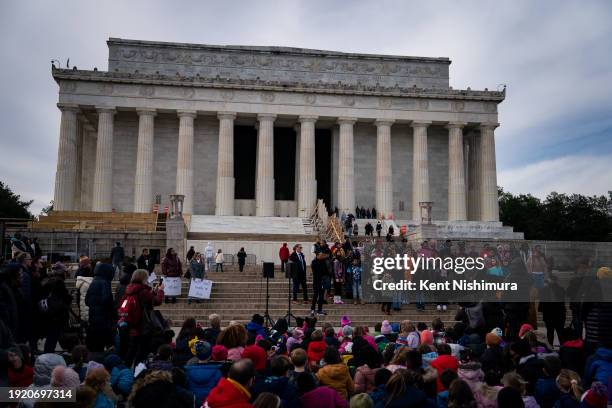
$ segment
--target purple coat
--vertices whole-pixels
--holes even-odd
[[[301,400],[303,408],[348,408],[348,402],[335,390],[329,387],[323,386],[319,386],[313,390],[302,395]]]

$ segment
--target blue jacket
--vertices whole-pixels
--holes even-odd
[[[100,392],[101,393],[98,393],[96,398],[94,408],[115,408],[115,405],[104,393]]]
[[[268,336],[267,335],[265,328],[261,325],[252,321],[246,325],[246,327],[247,331],[251,334],[260,335],[264,337]]]
[[[372,399],[375,405],[379,403],[380,403],[384,404],[385,400],[386,400],[387,396],[385,389],[385,384],[380,384],[382,385],[377,386],[373,391],[369,393],[369,395]]]
[[[612,349],[601,347],[596,350],[595,354],[588,359],[585,370],[584,383],[585,387],[589,387],[593,381],[597,381],[601,382],[605,385],[608,385],[608,380],[612,375]]]
[[[563,393],[559,399],[557,401],[554,406],[554,408],[580,408],[581,405],[579,401],[575,399],[572,395],[567,393]]]
[[[404,394],[397,397],[387,403],[384,401],[380,402],[375,405],[376,408],[424,408],[435,407],[435,404],[428,400],[426,394],[422,391],[412,385],[408,386],[406,391]]]
[[[551,377],[547,377],[538,379],[536,383],[535,388],[534,396],[541,408],[552,408],[560,396],[560,391],[557,386],[555,378]]]
[[[444,390],[444,391],[438,393],[437,396],[437,407],[440,408],[447,408],[448,404],[448,390]]]
[[[134,381],[134,377],[132,371],[125,367],[121,368],[115,367],[111,370],[110,381],[112,387],[114,391],[126,396],[130,394]]]
[[[196,399],[196,406],[200,406],[207,397],[210,392],[217,384],[222,376],[220,369],[220,364],[214,363],[207,363],[203,364],[186,365],[184,368],[187,376],[187,383],[190,391],[192,391]]]
[[[89,324],[92,329],[107,329],[112,328],[116,318],[116,311],[112,293],[111,282],[115,272],[111,264],[99,264],[95,267],[94,274],[94,279],[90,285],[85,298],[85,302],[89,309]]]

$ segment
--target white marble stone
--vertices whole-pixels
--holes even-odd
[[[77,179],[77,143],[78,131],[77,114],[79,110],[78,106],[72,105],[65,105],[59,104],[58,106],[61,112],[60,131],[60,138],[58,150],[58,157],[55,183],[54,204],[54,209],[59,211],[64,210],[75,210],[75,194]]]
[[[499,216],[498,197],[496,171],[496,165],[494,131],[498,124],[481,124],[481,143],[480,147],[481,177],[481,221],[499,221]]]
[[[355,208],[355,177],[354,169],[355,165],[354,160],[354,142],[353,127],[356,121],[356,118],[348,118],[342,117],[338,119],[339,129],[339,150],[338,173],[338,207],[340,212],[353,213]]]
[[[104,107],[97,108],[98,114],[98,134],[96,152],[96,167],[94,181],[92,210],[98,212],[110,212],[113,208],[113,199],[112,195],[113,187],[113,149],[114,127],[114,119],[115,109]]]
[[[193,168],[194,152],[194,120],[196,116],[196,111],[178,111],[179,121],[178,146],[176,184],[176,194],[180,194],[185,195],[183,211],[186,214],[193,214],[194,194]]]
[[[156,114],[155,110],[140,110],[137,112],[139,117],[138,138],[138,148],[136,162],[136,169],[134,191],[134,212],[143,213],[151,212],[153,205],[153,177],[154,155],[154,119]]]
[[[219,122],[219,133],[217,169],[217,181],[216,204],[215,215],[234,215],[234,191],[235,187],[234,170],[234,138],[233,131],[236,114],[232,112],[222,112],[218,114]]]
[[[274,216],[274,194],[275,190],[274,173],[274,139],[273,126],[276,115],[262,114],[258,116],[259,125],[257,155],[256,201],[256,216]]]
[[[249,216],[216,216],[192,215],[190,225],[189,232],[206,233],[227,233],[238,234],[242,233],[302,235],[306,233],[304,227],[302,218],[294,217],[271,217]]]
[[[377,144],[376,153],[377,157],[376,164],[376,208],[379,215],[385,218],[392,218],[393,214],[393,187],[391,145],[391,126],[394,122],[390,120],[378,120],[375,122],[377,129]]]
[[[465,173],[464,159],[463,132],[463,127],[467,124],[462,122],[452,122],[447,125],[448,130],[449,150],[448,190],[448,221],[467,221]]]

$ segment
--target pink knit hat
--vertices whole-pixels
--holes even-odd
[[[228,350],[225,346],[221,345],[214,345],[212,349],[212,360],[215,361],[224,361],[228,359]]]
[[[303,337],[304,339],[304,333],[301,329],[297,328],[295,328],[292,332],[292,337],[298,340],[301,340]]]
[[[529,332],[534,331],[534,330],[533,326],[527,323],[525,323],[520,327],[519,334],[519,338],[523,338],[525,334],[526,334]]]
[[[348,326],[346,325],[350,326],[351,325],[351,321],[349,317],[345,315],[344,314],[341,318],[341,327]]]
[[[386,334],[390,334],[392,333],[392,329],[390,324],[388,320],[384,320],[382,323],[381,328],[381,334],[386,335]]]
[[[429,330],[423,330],[420,334],[420,338],[421,344],[432,345],[433,345],[433,333]]]

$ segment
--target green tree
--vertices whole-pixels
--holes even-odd
[[[552,192],[543,201],[528,194],[514,195],[499,188],[500,220],[506,225],[511,225],[518,231],[524,232],[526,239],[531,239],[573,241],[612,241],[612,192],[607,196],[586,196],[578,194],[569,195]]]
[[[22,201],[20,196],[16,194],[6,185],[0,181],[0,218],[31,218],[33,217],[29,210],[29,208],[33,201]]]

